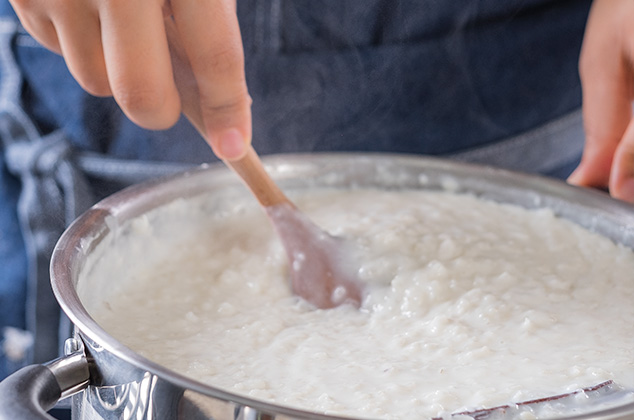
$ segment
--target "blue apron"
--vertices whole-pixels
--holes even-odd
[[[261,153],[328,151],[371,151],[428,154],[562,177],[567,175],[579,160],[584,140],[580,111],[581,96],[577,62],[590,0],[459,1],[329,0],[239,0],[238,11],[245,47],[247,78],[253,99],[254,147]],[[43,49],[21,28],[7,3],[0,2],[0,244],[0,378],[24,364],[54,359],[70,327],[52,297],[48,275],[49,258],[56,240],[69,223],[97,200],[131,184],[215,160],[208,147],[184,119],[167,131],[142,130],[125,118],[112,99],[91,97],[83,92],[69,74],[61,58]]]

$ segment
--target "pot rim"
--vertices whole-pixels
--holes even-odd
[[[138,354],[112,337],[91,317],[78,296],[75,284],[81,261],[108,231],[109,218],[125,221],[157,206],[157,198],[162,205],[178,197],[190,197],[213,188],[240,186],[240,181],[222,162],[202,165],[186,171],[130,186],[98,202],[79,217],[68,227],[57,242],[52,255],[50,269],[52,290],[59,304],[81,335],[118,358],[182,388],[270,413],[285,415],[300,419],[331,420],[357,419],[357,417],[327,415],[284,406],[236,394],[205,384],[173,371]],[[474,192],[479,196],[500,201],[490,185],[500,188],[514,196],[526,195],[521,205],[528,207],[556,207],[556,214],[566,213],[566,205],[592,210],[604,218],[626,221],[617,235],[631,237],[634,245],[634,206],[611,198],[603,192],[572,186],[558,180],[486,166],[446,160],[441,158],[400,154],[373,153],[331,152],[327,153],[269,155],[263,158],[263,163],[273,178],[279,182],[303,175],[328,174],[328,168],[355,164],[378,166],[383,165],[397,172],[402,165],[419,169],[421,174],[439,174],[438,183],[443,184],[443,173],[446,180],[462,179],[465,185],[441,185],[431,182],[431,189],[452,189],[457,188],[457,192]],[[634,412],[634,402],[598,412],[566,417],[567,420],[597,419],[611,419],[616,414]],[[590,221],[591,226],[583,226],[592,229],[602,226]],[[359,179],[360,185],[366,181]]]

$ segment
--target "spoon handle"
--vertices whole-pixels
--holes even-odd
[[[233,161],[223,161],[227,166],[237,173],[263,207],[268,207],[285,203],[292,204],[286,196],[272,179],[265,169],[258,155],[251,145],[248,145],[247,153],[240,159]],[[202,120],[202,116],[198,108],[194,106],[184,106],[184,112],[186,116],[192,124],[199,132],[201,136],[205,137],[204,125]]]
[[[272,179],[266,171],[259,157],[251,145],[249,145],[246,155],[240,159],[235,161],[225,161],[225,164],[235,171],[245,183],[262,206],[267,207],[283,204],[289,204],[290,200],[286,196]]]
[[[247,153],[240,159],[233,161],[224,160],[225,164],[237,173],[263,207],[267,207],[285,203],[291,205],[290,201],[272,179],[265,169],[258,155],[251,145],[248,145]],[[202,136],[206,139],[203,120],[199,106],[197,105],[198,95],[191,95],[187,96],[183,96],[183,110],[185,115]]]
[[[175,82],[180,94],[183,113],[200,133],[202,137],[206,139],[206,132],[200,107],[200,93],[186,53],[179,41],[178,32],[172,20],[166,20],[165,25],[169,43]],[[266,172],[255,150],[249,144],[247,154],[237,161],[224,161],[224,163],[236,172],[252,192],[262,206],[268,207],[280,204],[292,204],[289,200]]]

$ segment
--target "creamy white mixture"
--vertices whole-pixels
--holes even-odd
[[[263,212],[251,199],[228,203],[210,197],[175,202],[122,227],[94,253],[82,276],[79,293],[92,316],[112,335],[147,358],[206,383],[255,398],[321,412],[393,419],[430,417],[463,410],[495,406],[570,392],[609,380],[634,390],[634,256],[633,251],[554,216],[550,210],[529,211],[515,206],[494,204],[471,196],[435,192],[358,190],[354,191],[325,191],[295,198],[300,208],[330,233],[353,239],[364,256],[359,273],[368,283],[368,295],[360,311],[347,306],[331,310],[313,310],[289,292],[286,256]]]

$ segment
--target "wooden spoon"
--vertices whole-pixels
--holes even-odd
[[[266,211],[285,249],[289,259],[290,277],[293,292],[318,308],[324,309],[331,308],[347,303],[359,306],[362,299],[362,282],[357,278],[356,270],[345,240],[334,237],[320,229],[291,202],[270,177],[264,168],[255,150],[250,145],[247,154],[239,160],[223,162],[240,176]],[[180,94],[184,114],[205,139],[206,134],[201,111],[198,87],[184,50],[179,44],[176,29],[168,19],[166,25],[176,84]]]

